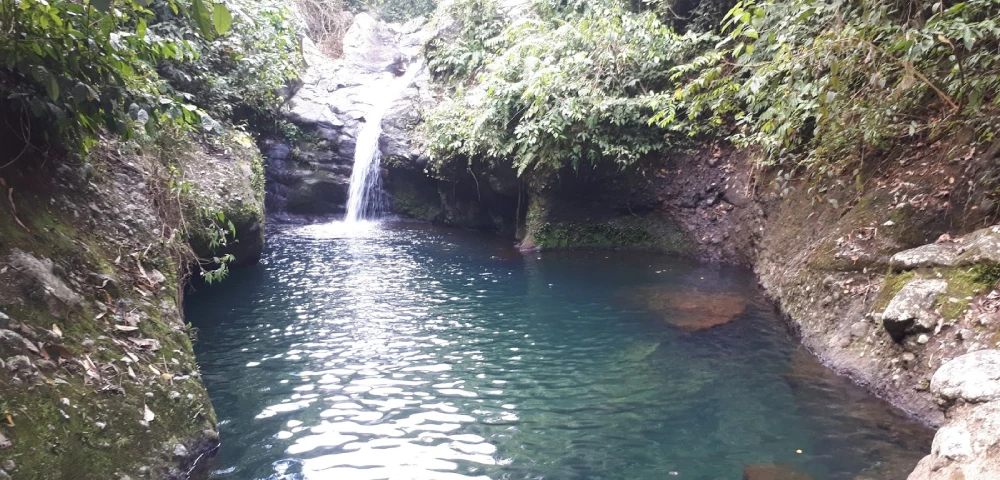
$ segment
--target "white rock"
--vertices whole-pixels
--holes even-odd
[[[914,330],[921,331],[931,331],[935,326],[939,318],[938,314],[933,311],[934,303],[937,297],[947,289],[948,285],[947,281],[938,279],[916,279],[906,284],[889,303],[882,315],[883,325],[888,333],[898,342],[908,333]]]
[[[1000,400],[1000,350],[979,350],[961,356],[951,360],[943,365],[936,371],[931,380],[931,388],[934,393],[949,401],[962,400],[972,403],[980,403]]]

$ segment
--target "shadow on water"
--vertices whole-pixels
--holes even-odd
[[[750,271],[697,264],[643,252],[568,252],[519,255],[509,244],[484,235],[417,224],[371,225],[359,230],[334,223],[273,230],[263,263],[188,298],[187,318],[200,329],[196,351],[219,417],[223,446],[214,474],[219,479],[431,478],[558,479],[741,479],[903,479],[930,445],[930,432],[825,368],[800,348],[758,290]]]

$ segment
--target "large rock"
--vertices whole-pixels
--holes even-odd
[[[933,376],[931,382],[931,390],[947,402],[962,401],[972,403],[980,403],[1000,400],[1000,350],[980,350],[960,356],[947,362],[938,369]]]
[[[48,306],[49,310],[54,313],[78,306],[84,301],[80,294],[71,289],[54,271],[55,266],[51,260],[46,258],[39,258],[18,249],[13,249],[8,259],[10,265],[19,272],[18,279],[25,297],[35,294],[41,293],[43,300]]]
[[[269,207],[283,209],[292,213],[318,214],[343,212],[359,132],[366,122],[379,121],[374,110],[390,93],[399,91],[399,95],[389,106],[381,122],[382,130],[379,148],[386,163],[405,165],[419,171],[426,162],[425,142],[417,133],[417,127],[422,121],[421,110],[434,101],[429,85],[431,75],[421,62],[424,47],[441,23],[429,28],[423,19],[416,19],[401,25],[384,23],[363,12],[356,16],[344,39],[344,53],[340,59],[329,59],[306,38],[303,49],[308,67],[302,78],[303,84],[286,105],[286,116],[306,132],[306,138],[284,148],[270,149],[267,173],[272,182],[280,184],[268,191],[279,199],[269,202]],[[408,85],[400,85],[403,76],[412,69],[419,69]]]
[[[964,407],[951,413],[952,419],[936,433],[931,454],[923,458],[913,472],[909,475],[908,480],[991,480],[1000,479],[1000,402],[995,401],[986,404]]]
[[[896,253],[890,258],[890,266],[898,270],[907,270],[925,267],[956,267],[972,265],[978,263],[1000,263],[1000,224],[987,228],[981,229],[951,241],[930,244]]]
[[[906,284],[889,303],[882,315],[882,321],[886,330],[895,341],[901,341],[906,334],[917,331],[928,331],[934,329],[940,316],[932,310],[937,297],[947,289],[948,285],[946,281],[938,279],[917,279]]]
[[[163,143],[177,149],[135,149],[113,136],[103,135],[82,159],[66,160],[57,155],[38,156],[12,165],[3,174],[17,208],[16,217],[9,208],[0,213],[0,312],[0,363],[0,473],[0,478],[39,479],[206,478],[207,461],[219,445],[215,416],[201,378],[181,311],[184,273],[178,233],[189,228],[179,211],[198,195],[179,178],[162,175],[164,164],[181,160],[176,155],[192,155],[191,162],[209,161],[186,146],[191,137],[168,130]],[[189,454],[181,457],[166,456],[163,445],[184,444]],[[180,400],[170,399],[168,392],[178,392]]]
[[[264,196],[263,159],[259,149],[249,137],[234,134],[223,148],[194,144],[186,145],[185,154],[179,156],[178,161],[185,181],[192,187],[192,202],[186,213],[192,236],[190,243],[196,254],[204,259],[230,254],[234,257],[233,266],[243,266],[256,264],[262,255],[264,244]],[[226,229],[227,225],[217,221],[219,212],[235,227],[235,237],[227,233],[227,245],[216,248],[211,248],[211,239],[207,237],[207,229],[213,224]]]

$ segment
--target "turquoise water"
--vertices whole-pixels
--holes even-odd
[[[214,479],[247,479],[741,479],[746,466],[777,463],[817,479],[903,479],[930,445],[930,432],[820,366],[791,337],[746,271],[694,264],[648,253],[583,251],[521,255],[491,237],[409,223],[352,229],[335,223],[273,229],[263,263],[187,297],[186,316],[199,330],[196,352],[218,416],[223,445],[214,465]],[[673,316],[718,312],[722,303],[738,305],[720,309],[733,321],[701,330],[672,326]]]

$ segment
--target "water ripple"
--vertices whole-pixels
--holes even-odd
[[[749,464],[791,464],[819,479],[903,478],[929,444],[928,432],[814,364],[786,333],[745,272],[692,265],[648,254],[589,252],[519,256],[507,246],[473,234],[412,225],[347,227],[335,223],[274,230],[263,264],[189,299],[187,316],[200,330],[197,353],[220,420],[223,445],[214,476],[229,479],[537,479],[664,479],[736,479]],[[699,332],[674,327],[663,320],[681,314],[646,300],[690,291],[699,295],[721,292],[748,305],[735,321]]]

